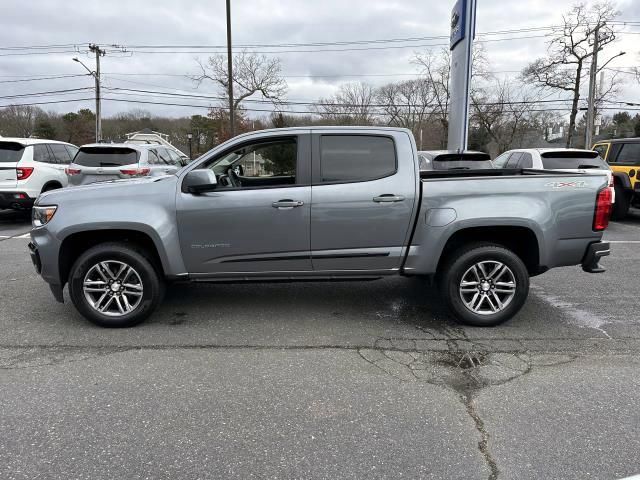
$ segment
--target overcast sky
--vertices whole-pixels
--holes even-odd
[[[127,0],[90,1],[66,0],[2,0],[0,8],[0,47],[64,45],[42,49],[46,54],[30,55],[38,50],[0,50],[0,96],[92,87],[92,79],[83,76],[20,82],[14,81],[38,77],[79,74],[85,72],[80,65],[72,61],[74,44],[84,52],[88,43],[131,45],[224,45],[226,41],[224,0],[155,1]],[[454,0],[322,0],[232,0],[233,44],[270,44],[347,41],[447,36],[449,32],[449,19]],[[445,38],[410,42],[364,46],[404,46],[391,49],[280,53],[285,77],[289,86],[288,100],[313,100],[333,94],[341,82],[362,80],[377,84],[409,78],[417,72],[410,58],[416,53],[448,42]],[[214,85],[203,84],[198,88],[183,75],[197,72],[196,58],[206,59],[208,53],[146,53],[132,46],[126,53],[109,52],[102,60],[103,84],[108,87],[210,93],[218,92]],[[478,33],[558,25],[563,13],[574,3],[562,0],[478,0]],[[545,52],[544,32],[487,36],[512,39],[483,43],[491,68],[500,77],[516,75],[528,63]],[[611,53],[622,49],[629,53],[611,65],[616,68],[640,65],[640,26],[627,26],[616,45],[610,47]],[[207,112],[201,109],[104,101],[104,115],[140,108],[159,115],[188,115]],[[92,97],[93,90],[0,100],[0,105]],[[619,20],[640,22],[640,0],[621,0],[616,4],[621,12]],[[640,87],[631,75],[622,75],[628,82],[620,96],[623,100],[640,102]],[[45,110],[65,111],[94,106],[91,100],[42,106]],[[111,97],[207,105],[201,101],[116,95],[111,93]],[[93,69],[94,60],[81,52],[81,60]],[[351,45],[333,48],[363,48]]]

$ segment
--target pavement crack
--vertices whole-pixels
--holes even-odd
[[[468,414],[474,422],[476,429],[480,435],[480,440],[478,443],[478,448],[482,455],[489,470],[488,480],[497,480],[499,475],[499,471],[496,460],[493,457],[489,448],[489,442],[490,436],[486,429],[484,422],[475,407],[474,398],[470,395],[461,395],[461,399],[465,407]]]

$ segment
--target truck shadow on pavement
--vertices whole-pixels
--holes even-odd
[[[266,283],[198,284],[176,284],[168,286],[166,297],[160,310],[164,312],[174,312],[169,320],[163,315],[162,323],[180,325],[210,319],[235,317],[240,321],[278,321],[286,323],[293,321],[307,322],[310,317],[314,322],[335,321],[359,324],[363,322],[394,325],[407,324],[416,329],[439,329],[458,326],[445,307],[436,287],[425,280],[414,278],[392,278],[366,282],[312,282]]]

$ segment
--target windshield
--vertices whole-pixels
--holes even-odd
[[[17,142],[0,142],[0,163],[14,163],[18,162],[21,158],[25,147]]]
[[[122,147],[86,147],[79,150],[73,161],[74,164],[90,167],[117,167],[126,165],[137,164],[139,157],[139,152],[133,149]]]
[[[601,157],[597,155],[594,157],[588,155],[578,156],[567,156],[555,154],[550,155],[542,155],[542,163],[544,169],[608,169],[607,165]]]

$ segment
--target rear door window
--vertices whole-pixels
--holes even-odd
[[[640,165],[640,143],[625,143],[622,147],[616,159],[615,160],[615,164],[626,165]]]
[[[524,168],[528,169],[533,168],[533,162],[532,155],[529,153],[523,153],[519,163],[518,168]]]
[[[172,161],[168,150],[164,148],[160,148],[162,149],[158,149],[158,155],[160,159],[162,164],[166,165],[170,165],[172,166],[174,165]]]
[[[37,144],[33,146],[34,150],[33,156],[33,160],[37,162],[48,163],[55,163],[51,156],[46,144]]]
[[[64,145],[60,144],[49,144],[49,147],[57,163],[66,164],[70,163],[71,158],[67,150]]]
[[[23,145],[16,142],[0,142],[0,163],[17,163],[21,158],[25,148]]]
[[[506,168],[506,165],[511,154],[510,152],[506,152],[497,157],[494,161],[494,164],[496,168]]]
[[[151,165],[159,165],[163,163],[160,158],[157,150],[155,149],[149,149],[148,152],[148,163]]]
[[[175,152],[171,150],[168,150],[171,160],[172,164],[176,166],[181,167],[182,165],[182,160],[180,156]]]
[[[64,146],[67,150],[72,161],[78,151],[79,150],[77,147],[70,145],[64,145]]]
[[[123,147],[84,147],[79,150],[74,160],[75,164],[88,167],[118,167],[127,165],[138,164],[139,154],[135,149]]]
[[[523,154],[522,152],[514,152],[509,158],[509,159],[504,168],[511,169],[513,169],[518,168],[518,164]]]
[[[365,135],[322,135],[320,145],[320,181],[324,183],[369,181],[389,176],[395,173],[397,169],[397,164],[395,148],[393,140],[389,137]]]

